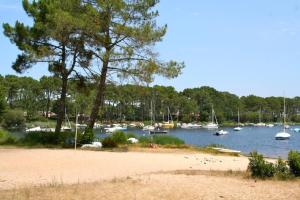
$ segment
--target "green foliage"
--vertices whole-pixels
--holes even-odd
[[[178,138],[172,136],[164,135],[155,135],[153,136],[143,136],[138,138],[140,143],[145,145],[146,144],[151,144],[166,145],[172,145],[179,146],[184,144],[184,141]]]
[[[20,139],[20,144],[32,146],[37,145],[51,145],[66,146],[73,142],[71,142],[69,141],[74,139],[74,133],[63,133],[45,132],[30,132],[32,133],[27,133],[24,138]]]
[[[299,177],[300,175],[300,152],[296,151],[290,151],[288,155],[288,162],[290,169],[291,172],[294,176]]]
[[[0,130],[0,145],[6,145],[15,144],[17,140],[16,139],[16,138],[6,131],[1,129]]]
[[[263,156],[254,151],[255,152],[251,152],[250,155],[248,169],[250,172],[252,177],[262,178],[263,179],[273,177],[275,173],[275,168],[273,164],[268,162],[264,160]]]
[[[153,143],[160,145],[177,145],[177,146],[185,144],[184,143],[184,141],[178,138],[172,136],[164,135],[157,135],[153,136]]]
[[[284,180],[289,179],[291,176],[289,168],[286,161],[285,161],[280,158],[279,158],[274,166],[275,168],[275,177],[280,178],[278,179]]]
[[[118,131],[112,134],[112,139],[118,144],[125,144],[127,143],[127,139],[128,139],[124,132],[120,131]]]
[[[118,147],[118,145],[116,141],[110,136],[108,137],[107,137],[102,140],[102,144],[104,148],[113,148]]]
[[[242,97],[239,101],[235,95],[217,91],[211,88],[206,87],[183,90],[185,92],[178,92],[172,87],[159,86],[149,87],[134,85],[107,85],[107,89],[105,93],[105,100],[111,104],[104,104],[104,110],[102,110],[101,115],[104,119],[113,121],[124,120],[125,116],[127,121],[144,121],[150,124],[150,116],[151,100],[153,107],[153,113],[157,122],[163,120],[163,113],[166,121],[167,109],[169,106],[173,119],[185,122],[210,120],[211,104],[213,102],[218,119],[222,121],[223,126],[232,126],[236,124],[237,116],[237,103],[240,107],[240,117],[242,122],[258,122],[258,110],[252,109],[253,102],[259,101],[262,106],[262,121],[281,121],[280,117],[282,110],[282,98],[272,97],[264,98]],[[37,81],[28,77],[20,77],[10,75],[0,78],[0,83],[4,83],[0,88],[0,119],[6,110],[11,109],[15,109],[24,110],[27,114],[27,120],[32,121],[38,121],[48,120],[42,117],[42,111],[46,112],[48,110],[57,114],[60,110],[60,102],[56,97],[60,90],[60,79],[53,77],[44,77]],[[84,114],[88,114],[92,108],[96,90],[95,85],[92,81],[85,82],[84,90],[79,90],[80,81],[76,80],[71,80],[68,84],[69,89],[67,94],[71,95],[66,98],[66,106],[68,115],[77,112]],[[297,110],[300,109],[300,98],[296,97],[292,99],[287,99],[288,116],[288,120],[299,121],[300,117],[297,114]],[[1,90],[3,94],[1,98]]]
[[[9,110],[4,114],[2,126],[7,129],[21,129],[25,127],[25,121],[24,112],[19,110]]]
[[[79,135],[80,137],[78,138],[78,142],[81,144],[89,144],[94,141],[95,137],[95,135],[93,131],[93,129],[87,129],[83,134]]]
[[[127,143],[127,139],[131,137],[137,138],[136,137],[134,134],[125,134],[124,132],[120,131],[119,131],[114,133],[110,136],[106,137],[102,140],[102,144],[104,148],[112,148],[120,146],[118,145],[123,145]]]

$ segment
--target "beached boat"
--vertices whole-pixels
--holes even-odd
[[[285,101],[285,97],[284,100],[284,106],[283,121],[283,131],[276,134],[275,137],[276,140],[285,140],[289,139],[291,135],[290,134],[286,132],[286,110]]]

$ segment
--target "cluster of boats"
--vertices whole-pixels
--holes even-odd
[[[168,121],[161,123],[153,123],[154,120],[151,115],[151,124],[146,126],[142,123],[120,124],[104,125],[96,123],[94,127],[96,129],[103,129],[107,133],[113,133],[119,131],[126,131],[128,127],[137,128],[142,128],[142,130],[151,134],[164,134],[168,133],[168,130],[174,128],[175,125],[170,114],[169,108],[168,111]],[[204,128],[210,130],[216,130],[215,135],[219,136],[223,135],[227,135],[229,132],[225,130],[219,128],[219,126],[215,112],[212,105],[211,116],[211,122],[204,125],[193,123],[177,123],[176,126],[177,128],[188,129],[193,129]],[[286,117],[285,98],[284,100],[284,107],[283,118],[284,118],[282,126],[283,126],[283,130],[275,135],[275,140],[282,140],[289,139],[291,135],[286,130],[289,129],[289,125],[286,124]],[[26,128],[26,132],[53,132],[56,130],[53,128],[43,128],[39,126],[27,129]],[[251,125],[258,127],[273,127],[275,124],[266,124],[261,121],[261,115],[259,115],[259,123]],[[66,125],[61,128],[61,132],[72,131],[71,125],[67,117],[66,117],[68,124],[64,124]],[[238,109],[238,126],[233,128],[233,131],[241,131],[243,128],[243,124],[240,123],[240,114]],[[75,129],[85,128],[88,126],[85,124],[80,124],[76,122]],[[300,128],[295,128],[294,131],[296,132],[300,132]]]

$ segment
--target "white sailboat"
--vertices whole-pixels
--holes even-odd
[[[218,124],[216,116],[212,105],[211,119],[213,120],[211,122],[203,126],[203,128],[210,129],[218,129]],[[215,119],[216,123],[214,121]]]
[[[283,116],[284,120],[283,125],[283,131],[276,134],[275,137],[276,140],[284,140],[289,139],[291,135],[287,132],[286,131],[286,110],[285,101],[285,97],[284,100],[284,111]]]
[[[171,113],[170,114],[170,110],[168,106],[168,121],[167,122],[163,122],[162,124],[162,128],[166,129],[170,129],[174,128],[175,125],[174,124]]]
[[[66,108],[65,110],[65,125],[61,127],[61,131],[64,132],[68,132],[72,131],[71,124],[67,115]]]
[[[260,107],[259,114],[259,123],[258,123],[253,126],[260,127],[264,127],[267,125],[265,123],[261,122],[261,109]]]
[[[238,126],[233,129],[235,131],[241,131],[243,129],[240,125],[240,117],[239,108],[238,111]]]
[[[153,120],[154,122],[153,115],[153,102],[151,101],[150,116],[151,120],[151,124],[143,127],[143,131],[153,131],[155,128],[155,126],[153,126]]]

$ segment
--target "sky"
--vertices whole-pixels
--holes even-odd
[[[173,86],[179,91],[188,88],[210,86],[222,91],[227,91],[241,96],[253,94],[260,96],[280,96],[284,95],[289,97],[300,96],[300,0],[194,0],[161,0],[157,8],[160,14],[156,22],[161,25],[168,24],[168,31],[162,42],[156,45],[155,49],[160,55],[161,60],[173,60],[185,62],[186,67],[178,78],[170,80],[158,77],[153,84],[168,85]],[[27,23],[31,23],[22,8],[21,0],[0,0],[0,23],[8,22],[12,24],[17,20]],[[11,67],[12,62],[17,58],[18,50],[3,34],[3,30],[0,26],[0,75],[15,74]],[[22,75],[38,78],[47,73],[47,68],[43,66],[36,66]]]

